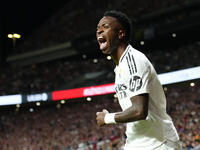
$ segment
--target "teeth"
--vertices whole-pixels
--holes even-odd
[[[98,39],[103,39],[103,37],[98,37]]]

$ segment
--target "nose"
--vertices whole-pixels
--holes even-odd
[[[99,34],[103,33],[102,27],[101,29],[100,27],[97,31],[97,35],[101,35]]]

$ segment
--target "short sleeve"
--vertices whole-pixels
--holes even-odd
[[[135,68],[135,73],[129,75],[128,82],[128,88],[129,96],[132,97],[140,94],[149,93],[149,82],[151,79],[151,70],[150,63],[146,57],[145,55],[141,54],[140,53],[139,57],[131,58],[134,59],[133,65]]]

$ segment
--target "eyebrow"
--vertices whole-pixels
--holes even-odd
[[[100,26],[104,26],[108,23],[105,23]],[[97,29],[101,27],[99,26],[97,26]]]

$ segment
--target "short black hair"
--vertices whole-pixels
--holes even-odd
[[[131,41],[132,29],[132,25],[131,21],[127,16],[127,15],[119,11],[113,10],[109,10],[111,11],[106,11],[104,14],[104,16],[109,16],[117,19],[118,22],[124,27],[126,34],[126,36],[129,43]]]

